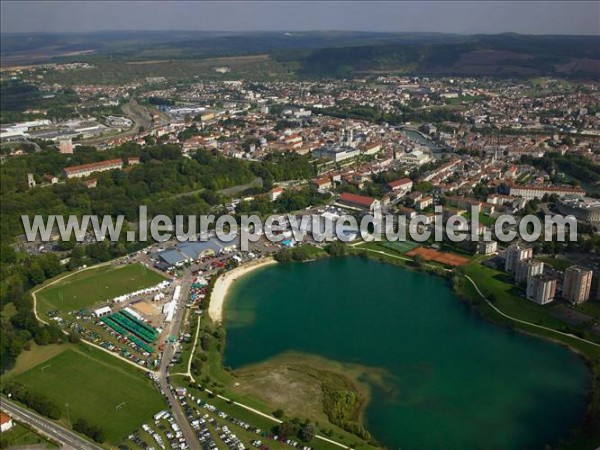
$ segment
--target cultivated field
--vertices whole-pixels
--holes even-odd
[[[200,59],[171,59],[172,54],[170,49],[164,58],[143,61],[144,54],[139,61],[98,61],[94,62],[95,69],[62,72],[52,71],[45,75],[49,82],[59,82],[67,85],[96,83],[101,84],[114,84],[136,82],[143,80],[147,77],[164,77],[169,81],[179,81],[183,80],[192,81],[201,79],[222,80],[240,79],[259,80],[270,79],[285,76],[283,66],[264,54],[244,56],[236,56]],[[214,71],[219,67],[229,67],[231,72],[223,74]]]
[[[30,391],[40,393],[49,398],[61,408],[63,420],[72,423],[82,418],[102,429],[108,441],[117,443],[142,424],[152,419],[152,415],[166,407],[164,400],[158,391],[142,373],[115,358],[100,351],[83,345],[75,346],[64,344],[64,350],[20,374],[9,374],[8,378],[25,384]],[[32,351],[43,352],[45,347],[38,347]]]
[[[140,264],[133,264],[119,267],[104,266],[79,272],[65,278],[58,282],[40,290],[36,293],[38,310],[43,313],[51,310],[72,311],[90,307],[96,304],[105,302],[117,296],[155,285],[164,280],[162,276]]]

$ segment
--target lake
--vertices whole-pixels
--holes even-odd
[[[371,384],[371,399],[365,413],[365,426],[379,442],[389,448],[416,449],[508,449],[541,448],[563,437],[583,420],[591,376],[582,360],[563,347],[486,322],[474,314],[453,292],[447,281],[441,278],[358,257],[349,257],[304,263],[281,264],[260,269],[238,280],[229,292],[225,310],[226,345],[225,364],[235,369],[261,362],[287,351],[305,353],[385,371],[384,383]]]

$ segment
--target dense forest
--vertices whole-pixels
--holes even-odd
[[[41,91],[36,85],[31,84],[18,80],[2,80],[0,83],[0,91],[2,95],[0,103],[0,123],[4,124],[26,120],[30,120],[38,118],[55,119],[65,119],[73,116],[75,112],[74,106],[78,100],[76,93],[70,89],[60,89],[59,91],[50,93]],[[43,109],[47,114],[24,113],[30,109]]]

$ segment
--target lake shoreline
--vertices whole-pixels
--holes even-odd
[[[513,329],[527,335],[540,338],[566,348],[583,360],[589,371],[594,377],[594,366],[591,357],[586,352],[576,348],[563,341],[527,330],[522,328],[516,324]],[[369,252],[361,252],[357,248],[358,252],[346,256],[362,256],[375,261],[386,263],[402,267],[411,271],[424,273],[428,275],[437,275],[448,280],[451,278],[449,273],[442,273],[438,270],[429,270],[425,267],[417,268],[405,263],[400,263],[389,258],[369,254]],[[358,409],[358,414],[355,420],[365,427],[364,413],[370,401],[370,389],[364,390],[365,385],[352,376],[346,373],[344,378],[352,382],[356,391],[361,394],[361,403]],[[469,300],[469,296],[463,296],[464,292],[457,291],[451,287],[452,291],[468,306],[476,311],[479,309]],[[235,274],[231,280],[222,280],[229,282],[223,287],[228,288],[230,284],[241,276],[251,271],[256,267],[247,267],[251,270],[244,270]],[[486,315],[480,313],[479,315],[488,322],[510,328],[511,326]],[[592,398],[594,397],[595,386],[592,384],[588,392],[588,413]],[[325,358],[332,364],[340,363],[334,359]],[[298,365],[303,365],[308,361],[301,361],[305,358],[299,358]],[[586,423],[582,423],[574,429],[581,429]],[[307,367],[314,366],[308,362]],[[257,267],[261,267],[264,265],[260,263]],[[268,364],[268,360],[263,362]],[[221,304],[221,309],[223,308],[223,304]],[[222,319],[222,310],[221,312],[221,321]],[[227,290],[225,289],[225,296]]]
[[[209,316],[213,322],[220,324],[223,322],[224,307],[228,291],[232,284],[241,277],[257,269],[277,263],[272,257],[268,257],[253,261],[236,268],[219,276],[215,282],[211,294],[208,312]]]

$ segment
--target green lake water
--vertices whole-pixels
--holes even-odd
[[[287,351],[295,351],[386,371],[385,383],[372,384],[372,397],[365,414],[365,426],[383,446],[396,449],[541,449],[563,437],[583,419],[591,378],[583,361],[562,347],[491,324],[475,316],[452,291],[447,280],[366,259],[355,257],[303,263],[281,264],[260,269],[238,280],[229,292],[225,313],[227,337],[225,364],[234,368],[261,362]]]

